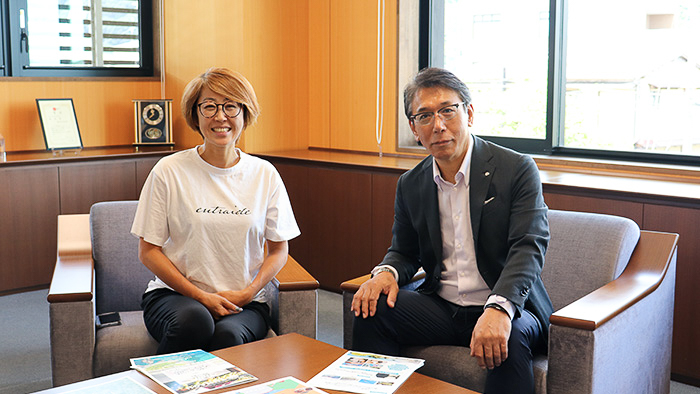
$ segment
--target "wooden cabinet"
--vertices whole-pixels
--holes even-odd
[[[104,161],[93,163],[68,164],[60,167],[59,174],[61,209],[61,214],[70,214],[89,213],[90,208],[95,202],[106,201],[129,200],[137,199],[136,188],[136,163],[132,160]]]
[[[321,282],[321,287],[334,291],[340,291],[340,283],[350,278],[368,273],[383,257],[391,241],[391,227],[393,223],[393,206],[396,184],[400,173],[362,170],[356,170],[350,167],[307,165],[269,157],[265,157],[276,166],[285,183],[302,235],[290,242],[290,254]]]
[[[54,166],[38,166],[29,168],[0,168],[0,293],[9,290],[46,286],[50,281],[56,257],[56,237],[57,217],[60,207],[59,197],[58,168]]]
[[[107,154],[87,157],[59,158],[48,157],[36,159],[11,161],[0,165],[0,295],[21,291],[48,287],[56,259],[56,243],[57,215],[62,214],[87,213],[94,202],[137,199],[144,181],[156,161],[171,151],[149,154],[121,154],[114,156]]]
[[[162,157],[159,156],[151,158],[147,158],[135,160],[136,166],[136,188],[135,193],[137,199],[140,196],[141,190],[151,170],[155,165]]]
[[[360,275],[367,272],[367,267],[371,262],[371,175],[368,173],[319,168],[309,168],[308,209],[313,219],[305,222],[306,226],[307,239],[311,241],[308,253],[310,272],[317,277],[320,283],[325,283],[329,288],[338,289],[348,275]]]
[[[643,212],[644,208],[642,203],[616,200],[598,197],[565,194],[554,192],[543,192],[545,201],[550,209],[565,210],[570,211],[599,213],[626,217],[633,220],[641,227],[643,223]]]
[[[392,230],[394,215],[394,203],[397,183],[400,173],[374,173],[372,176],[372,222],[371,226],[373,235],[372,239],[371,258],[372,264],[368,265],[371,268],[381,261],[387,252],[392,240]],[[347,278],[342,281],[348,280]]]

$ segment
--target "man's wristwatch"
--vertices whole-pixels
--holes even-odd
[[[389,267],[385,266],[380,266],[372,270],[371,277],[372,278],[382,272],[388,272],[392,274],[392,278],[394,276],[394,272]]]
[[[484,309],[491,308],[501,311],[509,315],[505,308],[502,307],[502,306],[495,303],[489,303],[484,306]]]

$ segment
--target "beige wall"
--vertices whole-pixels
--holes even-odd
[[[256,152],[315,147],[376,152],[375,125],[376,117],[377,0],[296,0],[292,1],[264,0],[229,1],[221,0],[167,0],[164,9],[165,96],[173,100],[173,128],[175,142],[181,147],[189,147],[201,142],[199,135],[188,129],[180,114],[179,98],[188,81],[211,66],[225,66],[243,73],[255,87],[262,109],[258,123],[244,133],[241,144],[245,150]],[[161,98],[160,79],[78,80],[43,80],[19,78],[2,78],[0,82],[0,131],[6,138],[8,151],[45,149],[34,98],[73,98],[84,145],[88,147],[127,145],[133,143],[133,99]],[[384,152],[395,152],[396,99],[396,0],[386,0],[384,118],[382,145]]]

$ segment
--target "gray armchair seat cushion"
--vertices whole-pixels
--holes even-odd
[[[93,371],[95,376],[101,376],[120,371],[128,370],[130,367],[129,358],[149,356],[156,353],[158,342],[149,335],[144,323],[142,311],[120,312],[121,325],[101,328],[96,330],[96,335]]]

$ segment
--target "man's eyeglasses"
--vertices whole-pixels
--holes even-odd
[[[204,102],[197,104],[199,112],[203,117],[207,118],[211,118],[215,116],[218,112],[220,106],[222,110],[226,117],[230,118],[234,118],[240,114],[243,107],[237,103],[233,102],[227,102],[222,104],[218,104],[212,101],[204,101]]]
[[[440,117],[442,121],[448,121],[452,119],[457,115],[457,111],[460,105],[465,104],[465,102],[461,102],[446,106],[441,108],[435,112],[423,112],[415,114],[409,117],[410,120],[422,126],[428,126],[434,123],[436,113]]]

